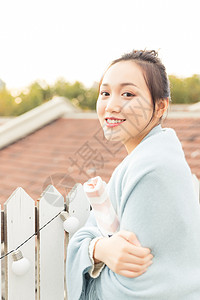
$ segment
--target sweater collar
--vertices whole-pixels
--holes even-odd
[[[151,136],[162,131],[162,129],[161,124],[157,124],[159,125],[154,126],[149,132],[141,141],[142,142]]]
[[[133,155],[138,148],[139,146],[140,148],[141,143],[145,140],[151,136],[152,136],[163,131],[164,130],[161,126],[161,124],[157,124],[159,125],[154,126],[149,132],[140,142],[132,151],[128,154],[127,155],[123,160],[121,163],[127,160],[129,156]]]

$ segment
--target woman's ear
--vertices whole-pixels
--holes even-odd
[[[159,119],[162,116],[167,109],[169,104],[169,98],[162,98],[164,99],[159,99],[156,103],[156,115]]]

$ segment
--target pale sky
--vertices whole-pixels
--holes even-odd
[[[90,87],[94,81],[99,81],[104,70],[112,60],[133,49],[152,49],[159,50],[160,56],[167,69],[168,74],[174,74],[178,76],[189,76],[193,74],[200,74],[200,0],[170,0],[164,1],[158,0],[49,0],[1,0],[0,11],[0,77],[6,84],[9,89],[15,89],[25,87],[39,79],[51,84],[61,77],[70,82],[78,80]]]

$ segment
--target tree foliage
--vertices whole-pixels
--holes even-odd
[[[37,81],[33,83],[27,88],[19,93],[15,96],[8,90],[7,90],[5,85],[1,85],[0,90],[0,116],[16,116],[20,115],[41,104],[51,99],[55,96],[62,96],[67,98],[76,106],[84,110],[95,110],[97,97],[98,97],[98,85],[96,84],[90,88],[86,88],[81,82],[77,81],[73,83],[69,83],[62,78],[60,78],[53,85],[49,85],[43,81]],[[194,103],[200,101],[200,75],[195,74],[193,76],[185,78],[180,78],[173,75],[169,76],[171,92],[172,103],[176,104],[187,103]]]
[[[191,104],[200,101],[200,75],[195,74],[191,77],[183,78],[179,78],[173,75],[170,75],[169,78],[170,82],[171,92],[172,103],[180,104],[183,103],[187,104],[185,103]]]

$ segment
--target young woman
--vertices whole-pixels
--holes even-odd
[[[158,57],[156,51],[132,51],[112,62],[104,74],[100,83],[99,96],[97,102],[97,113],[106,138],[110,140],[123,142],[128,154],[113,172],[107,187],[108,194],[120,223],[119,231],[115,233],[110,237],[103,237],[95,221],[93,210],[85,226],[76,232],[69,242],[67,260],[67,280],[68,300],[88,299],[111,300],[133,299],[164,300],[200,300],[200,208],[193,184],[191,171],[188,165],[180,142],[173,128],[162,128],[161,123],[163,114],[169,106],[170,94],[169,84],[165,68]]]

